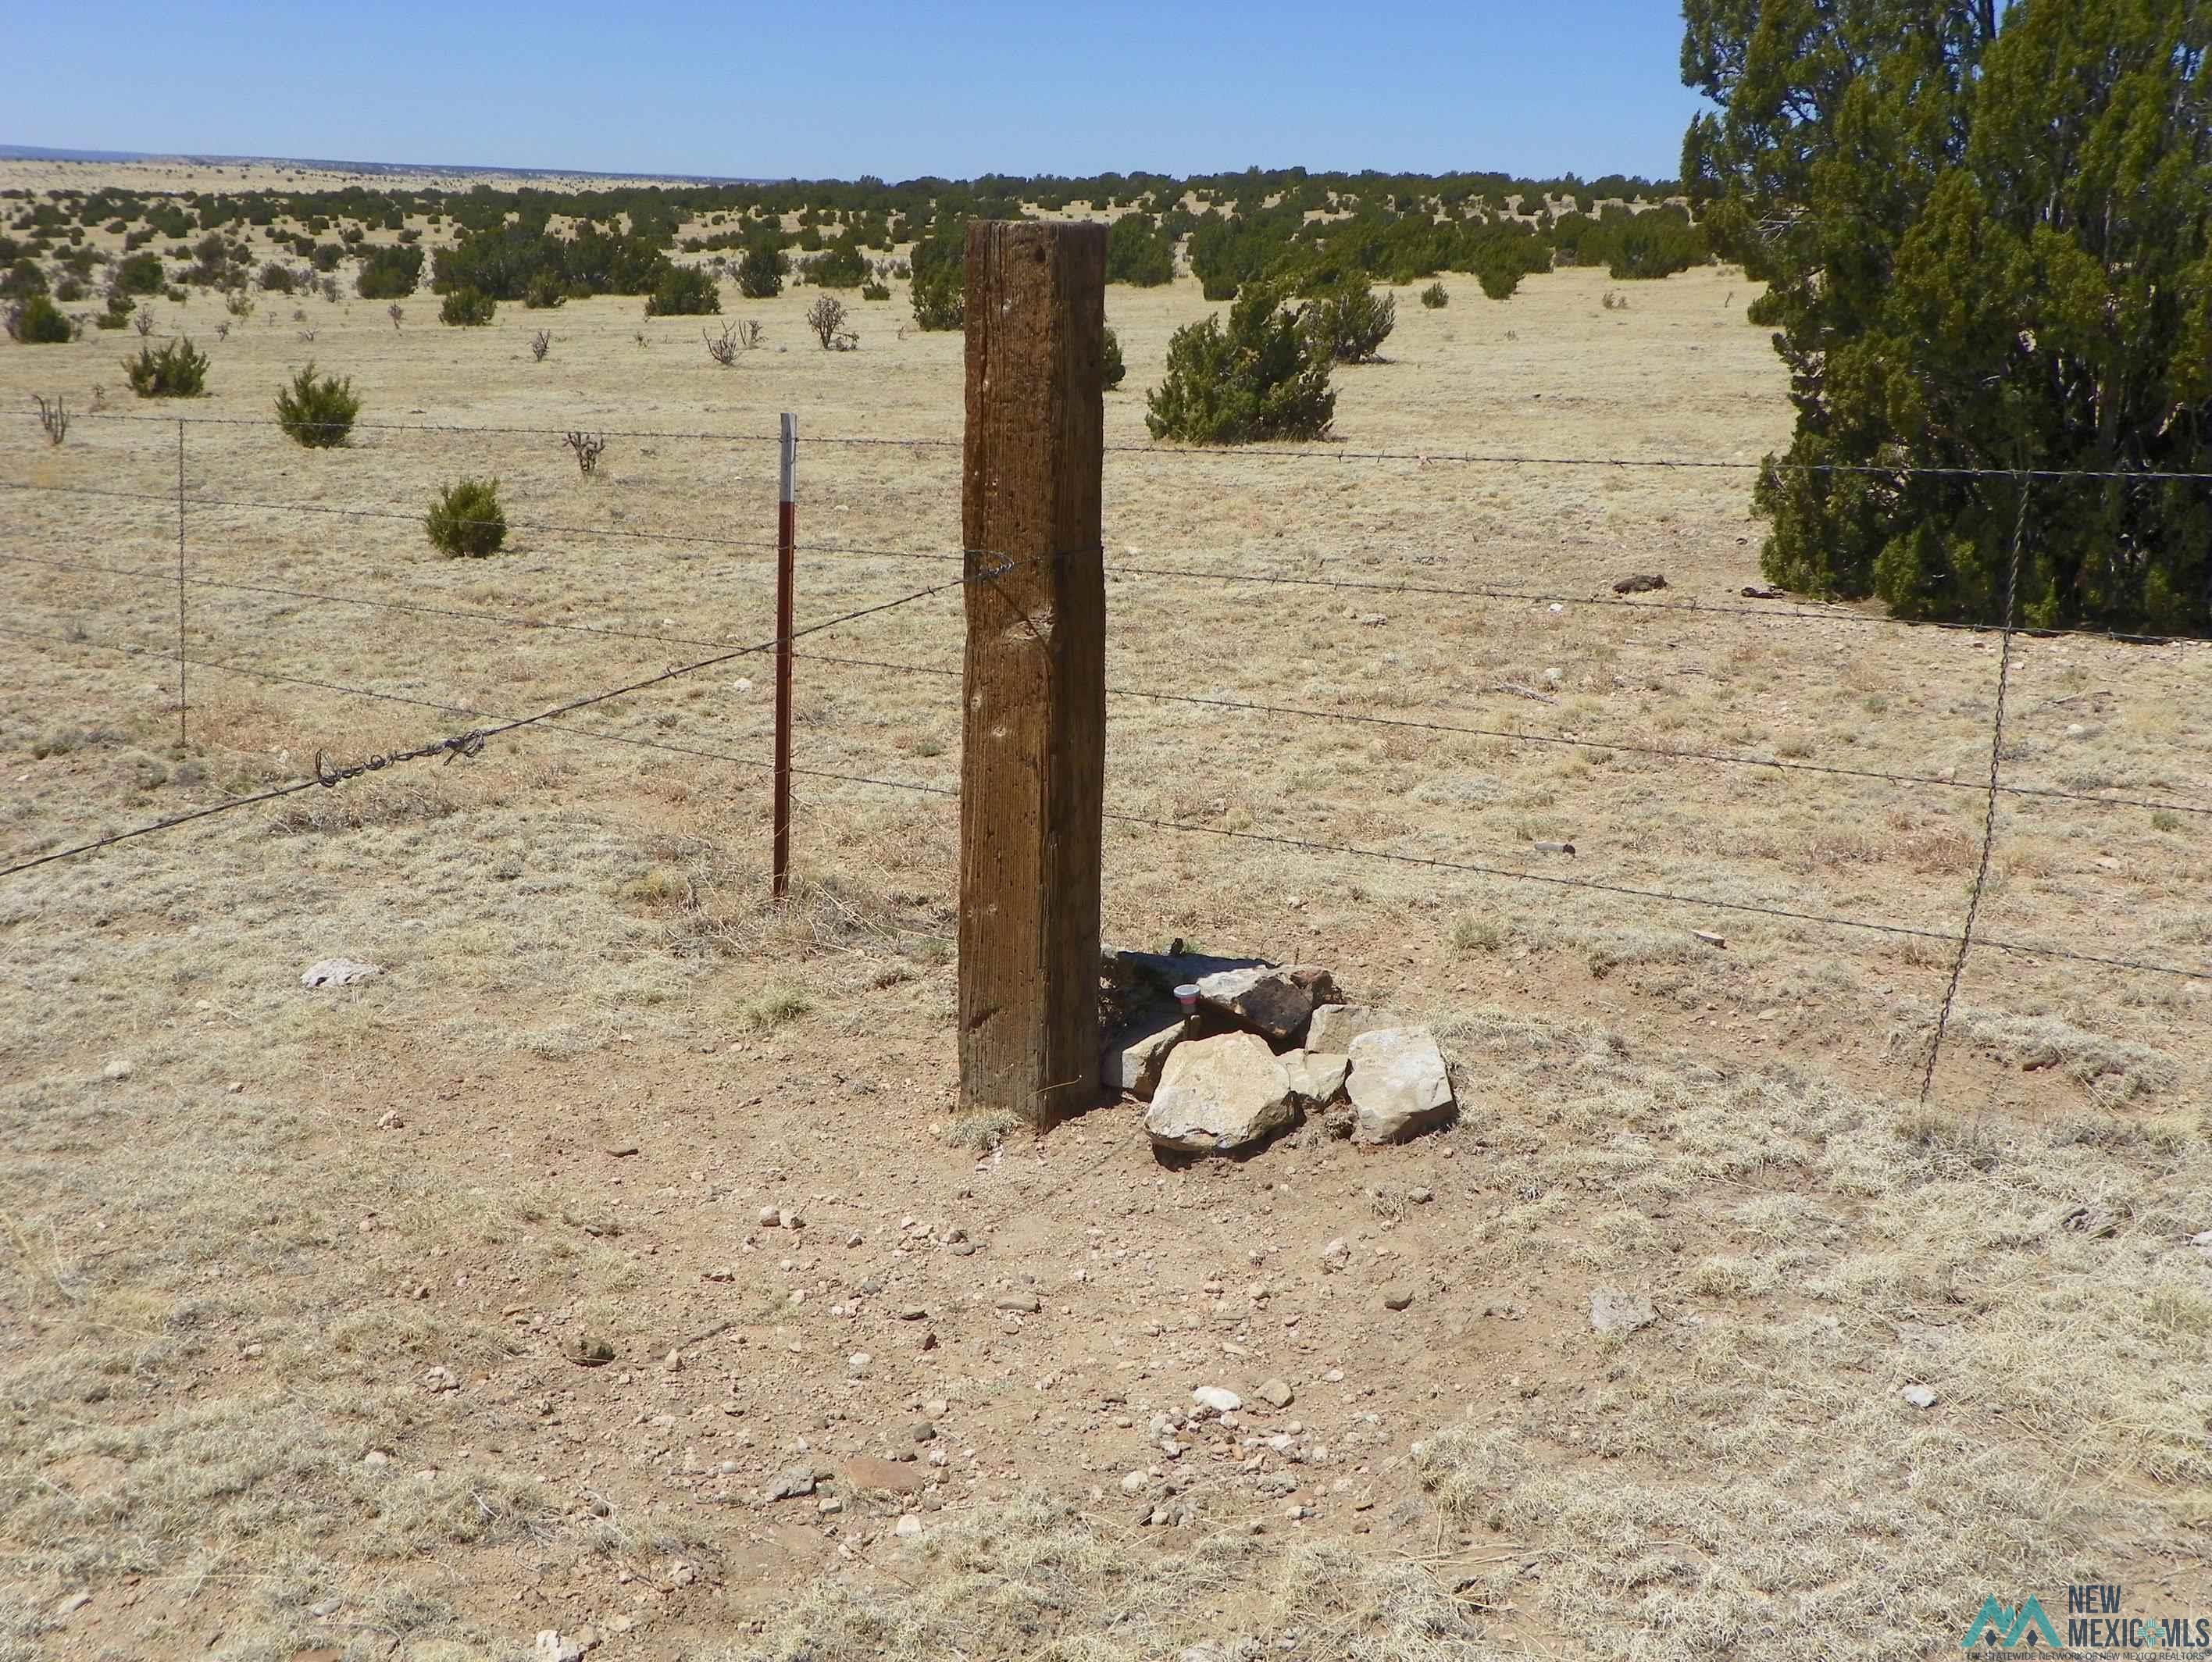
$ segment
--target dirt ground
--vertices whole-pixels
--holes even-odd
[[[1371,1151],[1304,1129],[1247,1160],[1161,1164],[1130,1106],[1102,1107],[1040,1139],[959,1115],[953,1013],[960,597],[944,591],[808,637],[799,666],[797,894],[767,901],[767,664],[743,657],[489,746],[243,810],[1,881],[0,1658],[527,1658],[547,1630],[603,1658],[1005,1659],[1918,1656],[1954,1649],[1982,1603],[2119,1582],[2130,1613],[2212,1613],[2212,1058],[2207,649],[2053,637],[2015,640],[2004,782],[2167,806],[2004,796],[1979,931],[2001,941],[2167,966],[2160,974],[1982,948],[1968,963],[1930,1105],[1915,1100],[1952,956],[1944,941],[1725,909],[1731,903],[1955,935],[1980,853],[1997,642],[1796,598],[1762,602],[1744,470],[1469,464],[1468,453],[1754,461],[1787,435],[1785,381],[1732,271],[1623,287],[1570,270],[1494,305],[1460,278],[1439,312],[1403,290],[1383,362],[1340,370],[1336,440],[1287,458],[1145,452],[1144,403],[1174,328],[1208,311],[1193,282],[1107,296],[1130,375],[1109,401],[1109,811],[1106,852],[1109,938],[1328,963],[1354,996],[1433,1025],[1453,1062],[1462,1113],[1447,1132]],[[10,670],[1,864],[628,682],[769,636],[777,413],[799,416],[801,627],[957,578],[961,342],[856,300],[857,352],[822,352],[801,321],[816,290],[749,303],[765,343],[718,368],[689,320],[611,297],[443,329],[434,302],[264,301],[240,321],[207,295],[149,308],[210,354],[210,396],[180,409],[131,399],[118,367],[135,334],[0,351],[0,631]],[[310,453],[269,424],[278,383],[311,357],[365,395],[353,446]],[[493,560],[441,560],[419,524],[434,488],[496,474],[513,530]],[[178,742],[178,416],[184,416],[186,737]],[[357,986],[305,989],[307,965],[343,955],[382,967]],[[1597,1292],[1650,1300],[1648,1325],[1594,1332]],[[50,447],[28,397],[61,391],[79,419]],[[610,434],[599,477],[581,479],[561,434]],[[1243,1398],[1231,1420],[1197,1414],[1200,1386]],[[1668,588],[1617,602],[1615,579],[1654,570]]]

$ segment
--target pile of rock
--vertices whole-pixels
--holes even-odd
[[[1328,968],[1309,965],[1279,967],[1256,961],[1109,951],[1103,966],[1111,1001],[1125,1017],[1108,1037],[1102,1059],[1102,1085],[1148,1102],[1146,1128],[1157,1147],[1186,1152],[1227,1152],[1250,1147],[1300,1122],[1306,1114],[1349,1111],[1349,1134],[1363,1143],[1401,1141],[1447,1121],[1456,1107],[1445,1063],[1429,1030],[1343,1001]],[[1160,998],[1194,986],[1197,1008],[1188,1013]]]

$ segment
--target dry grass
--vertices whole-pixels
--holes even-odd
[[[1944,944],[1192,835],[1109,827],[1107,934],[1328,961],[1361,997],[1432,1022],[1462,1090],[1454,1156],[1292,1138],[1253,1163],[1161,1172],[1110,1110],[1037,1142],[953,1101],[955,813],[944,798],[806,775],[791,900],[768,898],[764,674],[742,659],[443,765],[421,763],[0,884],[0,1658],[86,1654],[512,1656],[538,1628],[635,1615],[636,1654],[1133,1659],[1300,1643],[1299,1656],[1909,1654],[1950,1646],[1984,1591],[2103,1574],[2202,1590],[2212,1311],[2192,1234],[2212,1227],[2205,984],[1978,952],[1931,1105],[1909,1106],[1950,959]],[[1733,476],[1115,457],[1107,473],[1109,563],[1540,592],[1527,603],[1120,574],[1109,579],[1111,684],[1436,723],[1955,776],[1954,792],[1115,698],[1109,791],[1128,812],[1757,905],[1954,928],[1978,852],[1993,645],[1969,635],[1589,606],[1624,570],[1662,567],[1682,597],[1739,604],[1759,535]],[[770,631],[763,554],[684,537],[756,538],[773,519],[771,447],[618,438],[586,483],[558,436],[575,426],[770,432],[777,409],[802,414],[802,622],[940,581],[938,563],[838,555],[838,544],[942,555],[958,537],[956,452],[829,445],[836,434],[957,438],[961,343],[867,323],[859,353],[813,350],[801,292],[738,309],[769,331],[736,396],[680,328],[607,299],[564,307],[559,387],[527,374],[522,333],[391,327],[377,305],[333,307],[315,349],[366,394],[362,420],[548,428],[546,437],[380,431],[308,459],[256,428],[194,428],[191,480],[202,494],[410,513],[452,472],[500,474],[511,551],[465,570],[431,556],[412,520],[194,509],[190,539],[190,595],[195,657],[471,710],[518,714]],[[173,586],[14,566],[2,575],[21,695],[0,715],[11,786],[0,841],[14,858],[468,725],[482,719],[196,667],[188,745],[175,743]],[[1599,273],[1534,279],[1509,306],[1402,307],[1389,363],[1344,372],[1339,427],[1353,447],[1756,457],[1787,431],[1781,373],[1713,271],[1642,288],[1595,334]],[[2203,816],[2006,801],[1984,931],[2201,968],[2212,951]],[[2014,779],[2208,798],[2203,653],[2059,640],[2017,642]],[[1329,1460],[1270,1469],[1309,1481],[1317,1516],[1292,1525],[1238,1459],[1182,1456],[1194,1525],[1139,1530],[1114,1484],[1159,1452],[1146,1420],[1237,1362],[1290,1374]],[[943,786],[957,771],[957,681],[800,658],[799,761],[823,773]],[[831,1459],[897,1441],[933,1395],[959,1422],[919,1546],[861,1504],[804,1529],[751,1498],[806,1438]],[[55,452],[27,422],[0,433],[11,480],[161,493],[175,464],[157,429],[85,416]],[[17,492],[19,545],[167,571],[175,526],[158,503]],[[1170,330],[1206,310],[1185,284],[1109,296],[1133,389],[1109,401],[1109,438],[1133,441]],[[945,596],[811,639],[818,652],[957,669],[961,609]],[[258,416],[300,348],[256,318],[216,343],[207,415]],[[319,589],[529,619],[529,626],[319,604],[267,589]],[[1652,1297],[1652,1327],[1593,1336],[1584,1301],[1601,1284]],[[384,967],[358,988],[308,994],[299,971],[338,952]],[[99,379],[106,346],[41,349],[40,375]],[[939,1260],[907,1216],[964,1227],[985,1250]],[[1377,1316],[1368,1274],[1417,1286],[1403,1319]],[[994,1289],[1043,1289],[1038,1319],[1000,1319]],[[1317,1248],[1357,1235],[1358,1269],[1324,1276]],[[803,1232],[751,1228],[768,1202],[810,1213]],[[562,1359],[580,1335],[615,1346],[605,1369]],[[912,1297],[927,1323],[873,1322],[876,1303]],[[0,406],[22,390],[22,356],[0,354]]]

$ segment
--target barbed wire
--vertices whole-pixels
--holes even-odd
[[[1106,566],[1107,576],[1138,576],[1522,602],[1534,604],[1604,607],[1654,615],[1741,616],[1959,633],[1997,633],[1996,624],[1936,622],[1843,610],[1815,610],[1802,607],[1752,607],[1694,601],[1642,601],[1615,595],[1582,595],[1514,589],[1495,585],[1458,585],[1376,579],[1346,579],[1125,564]],[[2053,627],[2020,631],[2038,637],[2083,637],[2126,644],[2192,646],[2206,644],[2191,638],[2134,634],[2085,627]]]
[[[1583,890],[1705,910],[1757,915],[1827,927],[1954,943],[1960,938],[1938,931],[1753,902],[1737,901],[1583,878],[1534,873],[1476,863],[1267,833],[1242,831],[1109,810],[1102,816],[1106,822],[1541,885]],[[552,713],[514,719],[416,697],[288,675],[217,660],[193,660],[201,666],[274,682],[501,721],[503,726],[476,731],[383,761],[382,765],[474,743],[473,755],[489,737],[550,719]],[[2212,973],[2212,967],[2197,968],[2077,952],[2052,945],[1982,937],[1976,943],[2005,954],[2193,979]],[[200,818],[313,787],[319,780],[311,779],[0,869],[0,876]],[[729,762],[764,772],[764,764],[723,750],[558,725],[550,733]],[[956,787],[807,768],[793,772],[849,783],[940,797],[957,797]],[[0,624],[0,634],[165,658],[167,654],[125,644],[80,641]],[[343,773],[345,778],[374,769],[374,761]]]
[[[230,660],[194,658],[188,660],[193,667],[280,685],[301,688],[485,720],[501,721],[514,719],[501,713],[392,691],[285,672]],[[552,734],[728,762],[756,772],[773,773],[773,766],[732,752],[595,729],[562,725],[546,730]],[[174,652],[122,641],[83,640],[0,623],[0,635],[39,640],[174,663]],[[796,765],[792,769],[795,775],[929,794],[957,796],[957,787],[868,776]]]
[[[1644,744],[1461,724],[1318,709],[1230,696],[1163,693],[1108,686],[1108,696],[1204,707],[1291,718],[1410,730],[1677,761],[1704,761],[1723,766],[1820,774],[1938,789],[1979,791],[1978,783],[1930,775],[1664,745]],[[501,613],[229,579],[187,577],[189,586],[397,611],[525,629],[569,633],[694,647],[726,648],[740,644],[725,638],[681,635],[607,625],[560,622],[517,613]],[[2212,815],[2212,806],[2174,799],[2140,798],[2030,786],[2001,785],[2002,795],[2194,815]],[[0,562],[168,582],[173,574],[154,567],[112,567],[88,561],[55,560],[0,552]],[[797,654],[814,661],[957,679],[963,671],[874,658],[811,652]],[[956,561],[963,556],[945,554],[929,558]]]
[[[580,537],[597,537],[773,551],[780,546],[774,538],[746,538],[702,533],[612,526],[584,526],[512,519],[465,519],[449,522],[457,527],[498,525],[508,531]],[[277,502],[258,500],[185,495],[185,506],[219,511],[282,513],[422,523],[425,510]],[[0,489],[149,502],[173,510],[180,499],[173,493],[130,492],[109,488],[0,481]],[[812,542],[806,546],[810,552],[834,558],[890,558],[938,561],[957,561],[962,555]]]
[[[606,703],[743,657],[775,650],[780,640],[772,638],[568,701],[526,717],[497,719],[493,725],[400,753],[380,755],[350,768],[327,770],[319,752],[314,778],[117,834],[0,868],[0,877],[98,850],[127,840],[319,786],[332,786],[365,773],[434,754],[477,755],[490,739],[556,720],[580,710]],[[986,551],[965,551],[963,557],[992,561],[959,578],[820,621],[793,632],[793,640],[977,582],[993,582],[1024,565],[1033,565],[1054,557],[1049,555],[1018,560]]]
[[[1103,453],[1196,459],[1376,463],[1705,471],[1776,471],[1867,476],[2029,479],[2035,482],[2091,481],[2212,483],[2212,472],[2154,469],[2027,469],[1991,465],[1794,462],[1773,457],[1754,460],[1674,457],[1566,456],[1534,452],[1418,450],[1287,449],[1275,446],[1104,444]],[[562,437],[572,428],[466,423],[398,423],[356,421],[353,430]],[[932,435],[869,435],[805,434],[801,446],[925,449],[963,449],[964,440]],[[738,444],[781,442],[779,434],[704,430],[593,428],[611,437]],[[213,426],[276,427],[275,417],[167,416],[103,410],[82,412],[86,420]]]
[[[1667,761],[1704,761],[1719,765],[1828,775],[1950,790],[1980,792],[1985,787],[1978,781],[1701,749],[1543,734],[1520,729],[1501,729],[1281,705],[1224,695],[1170,694],[1107,685],[1108,697],[1191,705],[1291,718],[1420,731],[1545,746],[1647,756]],[[2175,800],[2120,797],[2051,787],[2005,785],[1997,787],[2002,794],[2082,803],[2093,805],[2212,816],[2212,805]],[[963,670],[819,652],[795,654],[816,661],[952,679],[963,677]]]
[[[1263,585],[1571,606],[1587,606],[1683,617],[1748,617],[1946,632],[1998,633],[2001,625],[1929,621],[1838,609],[1818,610],[1801,606],[1743,606],[1691,600],[1662,601],[1511,588],[1494,584],[1451,585],[1403,579],[1355,579],[1121,563],[1104,566],[1104,575]],[[582,526],[523,520],[465,520],[453,522],[465,527],[498,523],[511,531],[770,551],[778,546],[773,540],[618,526]],[[219,511],[287,513],[421,523],[423,511],[187,496],[185,506]],[[2070,625],[2011,631],[2043,638],[2085,638],[2124,644],[2191,646],[2206,644],[2192,639]],[[173,494],[125,491],[105,488],[0,481],[0,489],[143,501],[173,509],[179,500]],[[804,549],[825,557],[950,561],[960,555],[832,543],[806,543]]]
[[[1560,888],[1579,889],[1705,910],[1759,915],[1831,927],[1955,943],[1959,937],[1942,931],[1708,896],[1682,895],[1592,879],[1549,875],[1267,833],[1241,831],[1109,810],[1103,816],[1108,822],[1363,858]],[[2007,954],[2078,962],[2192,979],[2212,974],[2212,966],[2198,968],[2079,953],[2062,948],[1984,937],[1975,943]]]

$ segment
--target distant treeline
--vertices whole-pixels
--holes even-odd
[[[1307,291],[1358,276],[1402,283],[1444,271],[1471,271],[1494,297],[1510,295],[1521,276],[1561,261],[1607,265],[1618,278],[1662,276],[1710,258],[1702,231],[1678,208],[1632,214],[1601,201],[1658,202],[1677,192],[1675,183],[1619,176],[1526,180],[1492,173],[1425,175],[1256,170],[1182,179],[1148,173],[1060,177],[721,184],[618,185],[577,192],[491,186],[150,193],[126,189],[0,193],[22,205],[9,215],[8,258],[32,258],[82,241],[87,227],[123,234],[129,252],[161,239],[173,258],[196,260],[185,281],[234,274],[252,229],[326,273],[349,255],[365,258],[359,291],[377,297],[411,293],[425,264],[418,251],[363,246],[370,233],[398,233],[404,244],[450,221],[455,245],[437,252],[429,280],[440,293],[469,288],[495,298],[651,293],[667,278],[672,253],[796,254],[799,276],[832,287],[853,287],[888,269],[865,254],[917,243],[939,261],[969,220],[1059,212],[1078,203],[1122,211],[1109,234],[1109,281],[1148,286],[1171,280],[1179,243],[1210,298],[1228,298],[1253,280],[1287,281]]]

